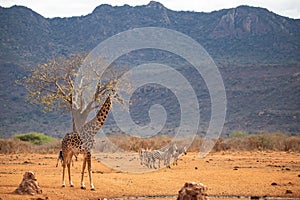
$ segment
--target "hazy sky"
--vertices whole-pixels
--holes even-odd
[[[148,4],[150,0],[0,0],[0,6],[5,7],[10,7],[14,5],[22,5],[30,8],[45,17],[51,18],[54,17],[66,17],[86,15],[92,12],[97,5],[105,4],[109,4],[115,6],[121,6],[127,4],[132,6]],[[229,8],[236,7],[240,5],[247,5],[266,8],[271,11],[281,15],[293,18],[300,19],[300,0],[156,0],[163,4],[166,7],[173,10],[198,11],[209,12],[215,10],[219,10],[223,8]]]

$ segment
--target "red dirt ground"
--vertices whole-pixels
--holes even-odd
[[[178,161],[178,166],[174,166],[170,169],[163,168],[154,172],[140,173],[126,173],[111,169],[102,164],[95,159],[92,162],[95,191],[90,191],[89,186],[87,172],[85,178],[86,190],[80,190],[81,155],[72,168],[72,175],[75,188],[68,187],[64,188],[61,187],[61,165],[55,168],[57,155],[51,154],[28,154],[0,155],[0,199],[63,199],[95,199],[117,197],[139,196],[168,195],[175,196],[186,181],[203,182],[208,188],[208,195],[228,195],[263,196],[300,197],[300,153],[276,152],[219,152],[217,153],[210,153],[205,159],[200,159],[197,153],[189,153]],[[20,183],[24,173],[29,170],[33,171],[36,176],[43,193],[39,195],[18,195],[13,193]],[[290,191],[293,193],[286,193]]]

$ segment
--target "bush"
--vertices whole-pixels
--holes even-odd
[[[11,139],[0,139],[0,153],[3,154],[11,154],[27,152],[32,152],[33,150],[33,145],[27,142],[20,141],[19,139],[15,138]]]
[[[273,150],[273,144],[271,140],[270,135],[264,134],[256,134],[249,136],[249,144],[251,149],[249,150]]]
[[[294,137],[288,137],[285,141],[284,146],[284,150],[287,151],[300,152],[300,138],[298,137],[292,136]]]
[[[20,139],[22,141],[29,142],[33,144],[39,145],[43,143],[48,143],[52,141],[53,139],[53,138],[43,134],[44,133],[29,132],[31,133],[21,134],[16,134],[12,137]]]
[[[20,139],[16,138],[11,138],[7,139],[0,139],[0,154],[11,154],[30,153],[37,153],[46,154],[50,153],[50,154],[54,153],[56,154],[61,148],[61,141],[57,139],[53,139],[51,142],[47,143],[42,143],[42,145],[36,145],[30,142],[21,141]]]
[[[225,143],[228,148],[228,150],[241,150],[250,151],[263,150],[284,151],[289,151],[300,152],[300,137],[292,137],[282,133],[268,133],[252,134],[246,135],[248,134],[233,133],[231,137],[227,139],[226,139],[222,142]],[[218,152],[219,150],[217,143],[214,149]]]
[[[245,132],[241,131],[237,131],[233,132],[231,135],[230,133],[230,138],[234,138],[243,137],[249,135]]]

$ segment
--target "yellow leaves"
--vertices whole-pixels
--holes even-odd
[[[46,63],[36,65],[31,71],[30,75],[19,81],[26,88],[27,92],[26,101],[27,101],[33,104],[37,104],[42,106],[44,111],[48,111],[56,109],[72,109],[72,95],[74,91],[74,86],[73,86],[75,78],[79,75],[78,70],[86,55],[80,54],[74,54],[68,57],[57,57],[50,60]],[[89,91],[91,92],[95,92],[94,101],[101,103],[107,90],[115,89],[119,78],[122,74],[120,71],[116,70],[109,71],[104,77],[101,73],[89,81],[98,83],[97,91]],[[82,86],[88,90],[93,90],[87,85]],[[90,71],[93,75],[97,71]],[[79,94],[79,102],[82,97]]]
[[[69,109],[72,107],[71,102],[72,104],[73,81],[78,74],[77,73],[78,68],[81,64],[85,56],[81,54],[76,54],[69,57],[57,57],[50,60],[46,63],[36,65],[31,71],[31,74],[19,81],[27,90],[26,102],[27,101],[33,104],[37,104],[42,105],[44,111],[49,111],[55,109]]]

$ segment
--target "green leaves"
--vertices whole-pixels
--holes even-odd
[[[14,138],[17,138],[21,140],[22,141],[30,142],[37,145],[44,143],[48,143],[52,141],[53,139],[53,138],[43,134],[44,133],[31,132],[30,133],[22,134],[16,134],[15,133]]]

